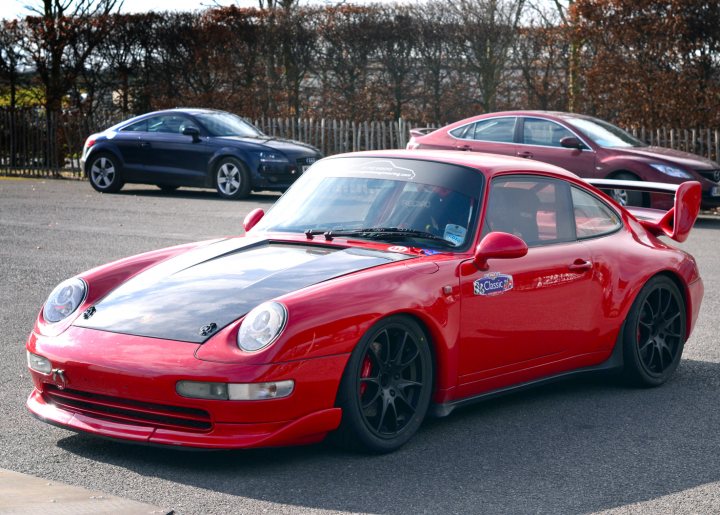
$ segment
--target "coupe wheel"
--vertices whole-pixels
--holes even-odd
[[[624,352],[626,377],[633,383],[642,386],[657,386],[667,381],[679,364],[683,350],[686,332],[686,313],[684,301],[678,288],[672,280],[662,275],[650,280],[641,291],[633,304],[624,328]]]
[[[109,154],[99,154],[92,157],[87,168],[88,172],[88,176],[92,187],[99,192],[110,193],[114,193],[120,190],[123,185],[122,174],[116,159]]]
[[[237,160],[233,158],[225,158],[218,163],[215,174],[215,182],[218,193],[221,197],[229,199],[240,199],[249,196],[251,186],[249,174],[244,166]]]
[[[636,191],[620,189],[614,189],[606,191],[617,203],[624,207],[628,206],[649,207],[649,200],[646,194],[640,191]],[[618,180],[633,181],[640,180],[636,176],[629,173],[620,173],[611,178]]]
[[[346,448],[381,453],[393,451],[405,444],[418,430],[428,410],[433,384],[433,369],[431,352],[424,331],[413,319],[402,316],[393,316],[379,322],[363,337],[351,355],[338,392],[338,405],[344,410],[341,425],[332,438]]]

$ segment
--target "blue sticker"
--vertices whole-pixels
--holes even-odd
[[[474,281],[474,295],[490,296],[502,294],[512,289],[513,289],[513,277],[510,275],[495,273],[490,273]]]
[[[438,250],[426,249],[422,249],[423,254],[430,256],[433,255],[441,253],[442,252]]]

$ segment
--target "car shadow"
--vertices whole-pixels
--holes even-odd
[[[592,512],[650,500],[720,480],[716,449],[720,448],[720,409],[720,364],[685,359],[672,380],[662,388],[640,389],[627,388],[608,376],[575,379],[488,401],[454,412],[449,418],[428,420],[409,444],[393,454],[372,456],[349,453],[323,444],[306,447],[241,451],[187,452],[163,448],[134,446],[78,434],[60,440],[57,446],[84,458],[105,462],[142,474],[234,496],[313,509],[402,514],[458,512],[511,513],[544,512]]]
[[[694,226],[695,228],[712,229],[720,229],[720,217],[711,215],[702,215],[697,218]]]
[[[134,186],[132,187],[127,187],[116,194],[120,195],[146,197],[173,198],[195,199],[202,200],[211,200],[225,202],[233,202],[233,201],[221,198],[214,190],[189,188],[181,188],[171,191],[163,191],[157,188],[149,186]],[[251,194],[246,198],[243,201],[271,204],[277,201],[281,194],[276,192],[257,192]]]

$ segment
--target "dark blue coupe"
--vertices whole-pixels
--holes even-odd
[[[300,142],[270,137],[234,114],[208,109],[175,109],[149,113],[130,119],[91,136],[86,140],[81,161],[84,170],[93,188],[101,192],[113,193],[119,191],[125,183],[154,184],[164,190],[172,190],[181,186],[216,188],[221,197],[232,199],[244,198],[253,190],[284,191],[313,163],[322,156],[318,149]]]

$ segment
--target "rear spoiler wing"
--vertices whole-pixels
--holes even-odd
[[[667,211],[650,208],[627,206],[626,210],[635,216],[646,230],[657,236],[663,235],[681,243],[686,240],[699,213],[702,193],[702,188],[700,183],[696,181],[687,181],[680,184],[672,184],[652,182],[605,179],[583,179],[597,188],[604,189],[621,189],[657,193],[674,194],[674,206]]]
[[[418,128],[410,129],[410,136],[413,137],[420,137],[435,131],[438,128],[427,127],[425,128]]]

